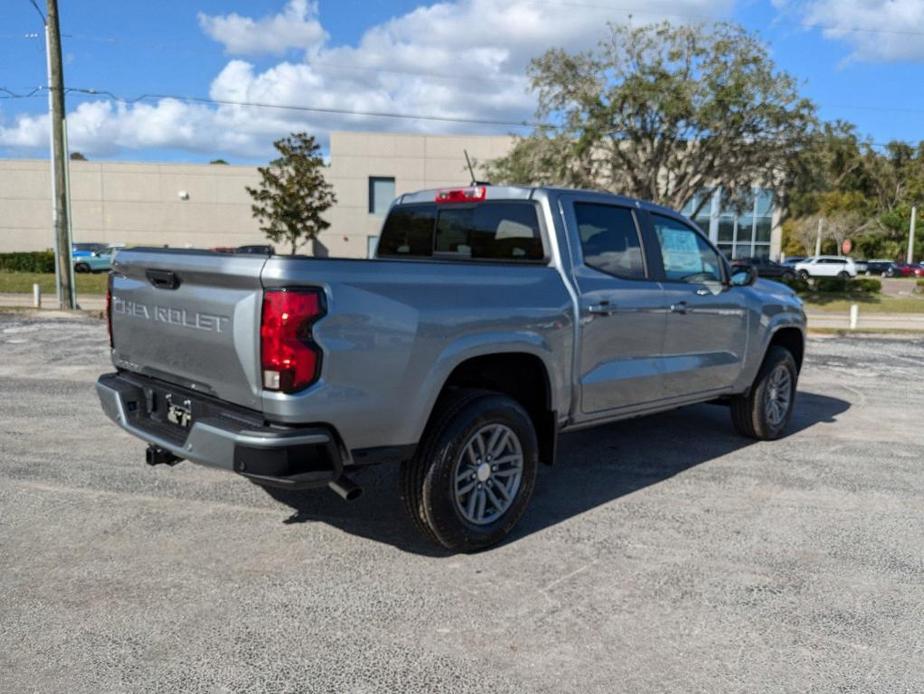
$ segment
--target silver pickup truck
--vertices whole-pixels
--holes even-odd
[[[231,470],[259,484],[299,489],[327,485],[349,500],[360,493],[350,476],[362,466],[388,461],[401,463],[400,491],[412,520],[432,539],[453,550],[474,551],[502,540],[523,513],[533,492],[539,462],[554,463],[558,433],[705,401],[726,401],[736,429],[745,436],[769,440],[783,435],[792,412],[804,348],[805,317],[799,299],[784,285],[757,279],[752,269],[734,270],[694,225],[670,209],[605,193],[548,188],[478,186],[404,194],[395,201],[384,223],[375,260],[221,254],[201,251],[138,248],[120,251],[113,264],[108,301],[112,358],[117,371],[101,376],[96,387],[107,416],[148,444],[147,462],[173,464],[182,459]]]

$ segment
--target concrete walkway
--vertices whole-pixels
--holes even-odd
[[[893,330],[897,329],[908,330],[919,330],[924,332],[924,314],[879,314],[860,310],[857,328],[863,330],[873,330],[878,329]],[[849,314],[845,312],[812,312],[807,314],[809,329],[816,328],[822,328],[849,329]]]
[[[33,308],[33,298],[31,293],[0,293],[0,308]],[[78,306],[84,310],[103,310],[105,306],[105,295],[93,294],[82,294],[77,297]],[[42,293],[42,309],[59,309],[55,295]]]

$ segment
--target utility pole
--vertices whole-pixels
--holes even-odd
[[[821,255],[821,247],[823,228],[823,222],[824,220],[821,216],[818,221],[818,226],[816,238],[815,253],[814,255],[817,256]]]
[[[906,262],[909,264],[913,263],[914,240],[916,221],[916,206],[912,206],[911,213],[911,217]]]
[[[49,85],[51,108],[51,123],[53,166],[54,223],[56,254],[56,271],[60,308],[64,310],[76,309],[76,298],[73,284],[67,179],[67,168],[68,164],[65,137],[65,108],[63,70],[57,0],[47,0],[46,43],[49,71]]]

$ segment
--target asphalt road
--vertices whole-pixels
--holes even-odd
[[[419,539],[401,512],[394,468],[372,469],[360,478],[367,494],[349,505],[328,491],[273,495],[235,476],[185,463],[173,468],[144,466],[142,444],[122,433],[100,413],[93,390],[94,377],[108,366],[103,322],[0,315],[0,691],[418,692],[853,691],[921,692],[924,683],[924,341],[905,339],[816,339],[810,343],[792,435],[780,442],[755,444],[734,435],[723,407],[700,406],[563,437],[559,466],[543,469],[533,504],[513,537],[501,547],[473,556],[449,556]]]

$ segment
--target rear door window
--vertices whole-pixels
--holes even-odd
[[[581,244],[584,264],[608,274],[627,279],[644,279],[646,275],[640,239],[633,212],[629,209],[612,205],[575,202],[575,213]]]

